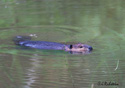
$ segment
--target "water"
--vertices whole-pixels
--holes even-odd
[[[1,0],[0,3],[0,13],[1,11],[0,18],[0,88],[124,88],[125,86],[125,71],[124,69],[125,63],[124,57],[125,59],[124,51],[125,53],[125,25],[124,27],[125,21],[125,10],[124,12],[125,7],[124,5],[125,1],[121,0],[116,1],[112,0],[82,0],[76,1],[78,0],[34,0],[30,1],[22,0],[13,0],[9,1]],[[54,42],[71,43],[79,43],[77,42],[85,43],[89,45],[93,46],[94,50],[91,54],[83,55],[82,54],[78,55],[73,55],[69,53],[64,51],[46,50],[37,50],[21,49],[13,44],[12,38],[17,35],[21,35],[32,36],[33,40],[50,41]],[[108,86],[104,85],[99,85],[99,81],[103,84],[103,82],[109,82],[116,83],[119,85]]]

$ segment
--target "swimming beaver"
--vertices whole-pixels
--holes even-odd
[[[42,41],[31,41],[31,37],[27,36],[17,36],[12,40],[14,41],[16,45],[28,47],[32,48],[41,49],[57,50],[62,50],[74,52],[88,52],[93,50],[93,48],[91,46],[84,44],[81,43],[68,45],[54,42]]]

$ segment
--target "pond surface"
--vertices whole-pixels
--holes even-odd
[[[10,0],[11,2],[5,0],[1,0],[0,3],[0,64],[0,88],[124,88],[125,86],[125,9],[125,0],[120,0],[115,1],[113,0],[53,0]],[[37,50],[21,49],[13,44],[12,38],[18,35],[32,36],[32,40],[50,41],[54,42],[71,43],[79,43],[77,42],[85,43],[89,45],[93,46],[94,50],[91,54],[82,55],[82,54],[75,55],[64,51],[44,50]],[[110,83],[114,83],[114,85],[108,85],[104,82]]]

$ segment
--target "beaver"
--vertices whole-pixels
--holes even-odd
[[[30,36],[16,36],[16,38],[15,36],[13,40],[16,45],[27,47],[31,48],[40,49],[56,50],[63,50],[71,52],[89,52],[93,50],[94,49],[90,46],[86,44],[79,43],[75,44],[71,44],[69,45],[55,42],[41,41],[32,41]]]

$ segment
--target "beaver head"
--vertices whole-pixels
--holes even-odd
[[[93,50],[94,49],[90,46],[85,44],[79,43],[78,44],[74,44],[66,46],[65,49],[67,51],[80,52],[86,52],[87,51],[88,52]]]

